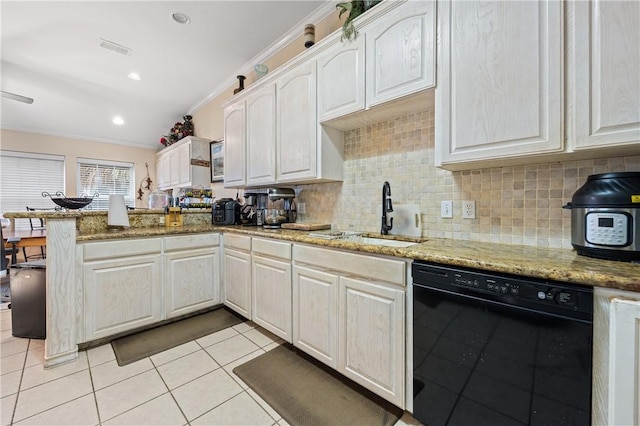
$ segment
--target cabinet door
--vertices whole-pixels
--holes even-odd
[[[373,284],[361,279],[340,276],[339,341],[338,371],[377,394],[400,407],[404,407],[405,354],[404,349],[404,291],[385,286]]]
[[[170,157],[169,153],[165,153],[158,157],[156,170],[158,183],[158,187],[161,189],[170,188],[170,175],[171,171],[170,166]]]
[[[246,103],[247,137],[247,185],[268,185],[276,182],[276,113],[275,85],[270,84],[247,98]]]
[[[575,12],[575,21],[571,27],[573,34],[574,50],[572,59],[573,73],[568,76],[569,88],[575,90],[571,111],[574,115],[575,134],[571,141],[576,150],[600,147],[619,146],[640,143],[640,50],[640,3],[636,1],[595,1],[575,1],[569,3]]]
[[[189,143],[178,148],[176,154],[174,158],[177,162],[178,176],[178,184],[182,186],[187,185],[191,183],[191,144]]]
[[[224,251],[224,304],[248,319],[251,319],[251,257],[250,253],[243,252],[225,248]]]
[[[171,187],[175,187],[179,185],[180,181],[180,171],[179,154],[178,149],[175,149],[168,153],[169,157],[170,173],[170,183],[169,181]]]
[[[300,349],[333,368],[337,368],[337,350],[338,338],[337,334],[338,276],[332,273],[300,266],[294,266],[293,271],[293,344]]]
[[[315,61],[309,61],[296,67],[281,77],[277,82],[277,159],[276,170],[278,183],[316,177],[317,163],[317,131],[316,88],[316,72]]]
[[[163,320],[161,265],[162,259],[161,254],[145,256],[138,256],[91,262],[85,262],[83,267],[85,315],[85,340],[92,340],[101,338],[154,323]]]
[[[562,1],[498,1],[484,2],[464,1],[438,2],[439,39],[441,44],[438,60],[438,86],[436,90],[435,130],[436,165],[442,165],[486,159],[500,159],[560,151],[564,148],[562,133],[562,55]]]
[[[358,37],[354,40],[337,43],[319,56],[317,60],[318,84],[318,109],[319,121],[322,122],[354,112],[363,110],[365,106],[365,96],[364,37]]]
[[[206,249],[187,250],[169,253],[164,255],[165,281],[165,301],[166,317],[170,318],[179,316],[221,303],[220,292],[220,253],[218,248],[208,248]]]
[[[640,420],[640,301],[617,298],[613,298],[611,302],[609,332],[609,389],[608,424],[615,425],[625,425],[638,424]]]
[[[252,259],[252,297],[253,301],[252,310],[252,321],[281,338],[287,340],[290,344],[292,340],[292,289],[291,262],[281,261],[254,255]]]
[[[246,142],[245,138],[246,134],[245,123],[245,104],[243,101],[226,108],[224,112],[225,155],[224,164],[224,187],[231,187],[244,186],[246,183]]]
[[[435,86],[435,1],[408,1],[364,28],[366,38],[367,82],[367,108],[375,105]]]

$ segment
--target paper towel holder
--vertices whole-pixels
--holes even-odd
[[[107,227],[111,229],[118,229],[129,228],[130,226],[127,209],[123,195],[109,195],[109,204],[107,222]]]

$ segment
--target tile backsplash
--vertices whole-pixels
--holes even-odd
[[[331,223],[334,228],[342,230],[352,229],[369,232],[380,232],[382,185],[385,180],[390,182],[393,204],[417,204],[421,207],[423,236],[561,248],[571,248],[570,239],[571,226],[570,211],[562,208],[591,174],[611,172],[640,171],[640,156],[616,157],[589,160],[563,161],[531,165],[489,168],[466,171],[448,171],[434,167],[434,111],[432,109],[350,131],[345,133],[345,146],[344,181],[300,186],[301,191],[298,201],[306,203],[306,215],[300,215],[299,221]],[[476,204],[476,219],[462,219],[462,200],[474,200]],[[454,218],[446,219],[440,217],[440,206],[442,200],[453,200]]]

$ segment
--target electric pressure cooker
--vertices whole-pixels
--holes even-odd
[[[640,260],[640,207],[640,172],[621,172],[590,175],[584,185],[574,193],[571,202],[563,207],[571,209],[571,242],[578,254],[588,256],[612,260],[627,261],[635,261]]]

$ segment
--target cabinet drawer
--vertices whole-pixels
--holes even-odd
[[[296,263],[302,263],[319,266],[326,269],[338,271],[344,274],[351,274],[375,280],[379,280],[403,286],[406,285],[406,265],[404,261],[374,256],[368,256],[334,250],[330,250],[302,245],[294,245],[293,254],[293,258]]]
[[[169,237],[165,237],[165,251],[170,251],[186,249],[195,249],[197,248],[219,246],[220,236],[216,233],[212,233],[210,234],[197,234],[185,235]]]
[[[260,254],[265,256],[287,260],[291,260],[291,243],[257,238],[253,238],[252,245],[252,250],[254,254]]]
[[[249,252],[251,249],[251,237],[239,235],[228,234],[224,234],[224,248],[233,248],[235,249]]]
[[[111,241],[104,241],[84,244],[83,256],[83,260],[88,261],[92,260],[114,258],[118,257],[120,258],[132,256],[159,253],[162,251],[162,238],[151,238],[149,239],[138,239]]]

